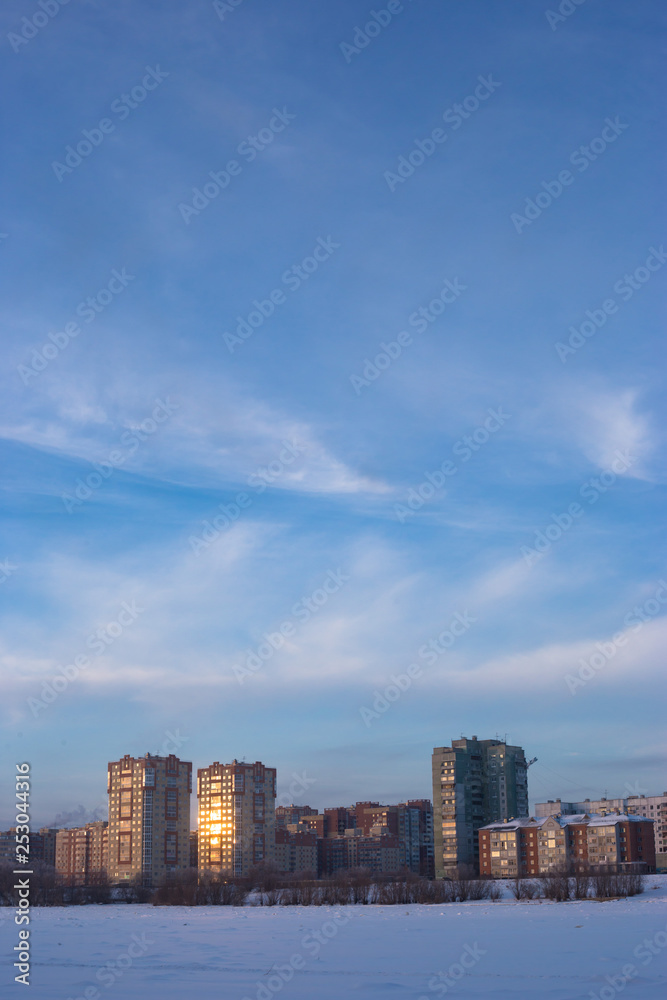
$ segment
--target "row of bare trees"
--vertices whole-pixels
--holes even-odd
[[[456,877],[442,880],[430,880],[406,871],[397,876],[376,875],[367,869],[343,870],[328,878],[318,879],[314,873],[282,874],[269,862],[252,869],[244,878],[216,872],[200,872],[195,868],[167,872],[155,888],[147,888],[138,878],[113,886],[103,872],[89,875],[85,886],[63,877],[47,864],[34,864],[30,881],[32,906],[54,906],[120,902],[186,906],[211,905],[243,906],[246,902],[262,906],[378,905],[435,904],[473,900],[499,900],[504,896],[500,885],[491,879],[476,877],[470,870],[461,870]],[[540,898],[556,901],[575,899],[628,897],[644,892],[644,875],[633,872],[616,872],[592,869],[574,871],[553,870],[541,876],[517,878],[506,883],[516,900]],[[0,863],[0,906],[12,906],[16,903],[15,877],[11,863]]]
[[[516,900],[543,898],[555,901],[579,900],[588,898],[603,899],[628,897],[638,895],[644,891],[645,878],[643,874],[635,872],[617,872],[594,869],[579,869],[573,873],[563,870],[553,870],[534,878],[517,878],[509,883],[511,892]]]

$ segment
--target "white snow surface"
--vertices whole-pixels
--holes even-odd
[[[12,910],[0,910],[3,997],[34,997],[43,1000],[96,1000],[107,997],[121,1000],[269,1000],[275,998],[334,1000],[350,996],[359,1000],[491,996],[501,1000],[580,1000],[623,998],[630,1000],[658,1000],[667,997],[667,877],[649,876],[645,894],[627,900],[568,902],[526,901],[502,900],[440,905],[322,907],[160,907],[120,904],[32,910],[30,943],[32,958],[29,990],[14,981],[13,948],[19,937]]]

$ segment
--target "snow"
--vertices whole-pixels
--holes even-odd
[[[591,1000],[627,996],[628,1000],[655,1000],[667,996],[667,877],[649,876],[645,894],[626,900],[564,902],[501,900],[427,906],[401,906],[192,908],[118,904],[33,910],[31,924],[31,996],[43,1000],[96,1000],[108,997],[126,1000],[271,1000],[275,998],[335,1000],[349,996],[362,1000],[492,996],[498,1000]],[[5,997],[22,996],[22,985],[13,983],[12,948],[19,940],[11,909],[0,910],[0,943]],[[628,964],[635,968],[628,982],[621,978]]]

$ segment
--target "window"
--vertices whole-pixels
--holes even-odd
[[[166,793],[166,801],[165,818],[170,819],[176,819],[178,815],[178,789],[167,788]]]
[[[131,863],[131,834],[127,833],[124,833],[119,835],[119,863]]]
[[[177,860],[177,833],[173,832],[165,833],[165,863],[175,863]]]

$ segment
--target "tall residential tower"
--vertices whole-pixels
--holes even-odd
[[[432,756],[435,865],[436,878],[454,872],[460,866],[471,866],[477,870],[479,865],[478,829],[486,824],[516,817],[526,816],[528,812],[527,763],[522,748],[508,745],[497,739],[479,740],[475,736],[452,741],[451,746],[435,748]]]
[[[111,881],[122,881],[140,876],[145,885],[152,885],[168,871],[189,866],[189,817],[192,782],[192,763],[180,761],[174,754],[164,757],[147,754],[142,758],[134,758],[129,755],[108,765],[109,820],[108,833],[108,868]]]
[[[275,860],[275,820],[276,768],[266,768],[261,762],[241,763],[235,760],[230,764],[214,763],[197,771],[198,817],[198,853],[200,870],[227,871],[238,876],[246,875],[252,866],[266,860]]]

